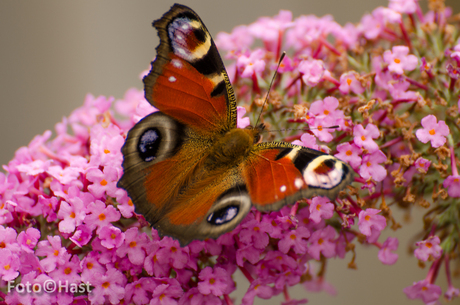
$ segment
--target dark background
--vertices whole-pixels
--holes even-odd
[[[1,0],[0,5],[0,96],[1,100],[0,123],[0,163],[5,165],[14,155],[14,151],[21,146],[27,145],[34,136],[54,127],[56,123],[82,104],[86,93],[122,98],[125,91],[131,87],[143,87],[138,76],[142,70],[147,69],[155,53],[154,49],[158,43],[156,32],[151,26],[151,22],[167,11],[174,1],[118,0],[96,0],[63,1],[53,0],[29,1],[21,0],[13,1]],[[310,299],[309,304],[405,304],[409,303],[401,289],[424,278],[428,270],[418,268],[415,258],[408,259],[406,248],[409,239],[421,225],[419,221],[422,211],[420,211],[413,224],[398,231],[400,240],[400,259],[395,266],[383,266],[377,258],[377,248],[357,249],[358,272],[346,268],[352,256],[348,253],[345,260],[331,260],[328,267],[327,279],[338,288],[339,295],[334,298],[323,293],[317,294],[306,292],[300,287],[293,290],[292,297]],[[302,14],[314,14],[318,16],[332,14],[339,23],[358,22],[364,13],[370,12],[379,5],[387,6],[388,0],[263,0],[201,1],[183,0],[182,4],[188,5],[200,15],[213,36],[222,31],[230,32],[236,25],[253,23],[260,16],[274,16],[281,9],[292,10],[295,18]],[[245,278],[238,278],[238,301],[247,286]],[[281,302],[279,298],[270,300],[256,299],[256,304],[277,304]],[[455,6],[454,13],[460,12],[460,0],[450,0],[446,4]],[[442,271],[439,278],[445,278]],[[419,300],[412,304],[422,304]]]

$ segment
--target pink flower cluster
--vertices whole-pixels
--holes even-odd
[[[460,76],[460,44],[458,25],[452,18],[452,10],[436,1],[430,3],[428,12],[424,14],[417,0],[390,0],[388,7],[379,7],[363,16],[359,24],[341,26],[329,16],[319,17],[310,15],[294,18],[288,12],[282,11],[273,18],[261,18],[249,26],[236,28],[231,34],[218,34],[215,44],[227,53],[227,58],[236,60],[230,69],[230,76],[234,82],[237,94],[246,104],[246,109],[257,112],[260,103],[253,103],[253,98],[261,98],[266,91],[281,51],[287,51],[268,99],[264,123],[279,130],[281,121],[292,124],[278,137],[286,141],[327,152],[348,163],[360,177],[355,178],[354,193],[356,199],[349,195],[336,200],[334,214],[342,219],[342,230],[354,225],[358,207],[366,212],[359,214],[359,231],[366,236],[366,241],[380,247],[379,257],[384,264],[395,263],[397,256],[393,251],[398,247],[398,239],[390,238],[382,244],[377,241],[379,226],[377,222],[369,228],[364,225],[377,207],[395,229],[399,225],[386,202],[409,209],[413,206],[431,207],[432,215],[423,219],[425,241],[416,242],[417,249],[413,254],[420,260],[432,263],[427,278],[404,290],[408,297],[421,299],[428,304],[436,302],[443,292],[435,283],[442,263],[447,267],[448,286],[444,295],[448,300],[458,296],[458,291],[452,285],[448,260],[459,257],[458,249],[460,231],[457,225],[460,193],[460,176],[458,172],[460,105],[458,80]],[[256,58],[258,64],[241,62],[240,58]],[[264,47],[254,47],[256,39],[261,39]],[[447,41],[443,33],[452,33]],[[300,135],[298,129],[309,129]]]
[[[89,283],[93,290],[78,295],[67,291],[44,294],[39,291],[23,295],[14,290],[2,296],[7,304],[68,304],[88,301],[92,304],[117,304],[121,302],[139,304],[190,304],[207,303],[211,304],[232,303],[229,294],[236,289],[232,276],[239,269],[252,283],[243,300],[243,304],[252,304],[254,297],[268,298],[279,293],[287,293],[286,288],[300,283],[309,266],[322,258],[344,257],[348,243],[352,242],[355,234],[339,232],[325,221],[333,217],[336,206],[326,198],[316,197],[297,211],[299,205],[284,208],[280,211],[264,214],[254,211],[234,230],[215,240],[195,241],[184,247],[169,237],[159,239],[157,231],[150,228],[143,218],[133,213],[133,206],[125,191],[115,186],[122,172],[121,164],[122,160],[121,148],[127,131],[141,118],[155,110],[143,99],[143,93],[131,88],[122,101],[88,95],[83,106],[55,126],[57,135],[53,140],[49,131],[34,138],[29,146],[20,148],[11,162],[5,166],[6,174],[0,173],[0,192],[2,202],[0,224],[0,275],[3,281],[14,281],[15,285],[42,285],[48,280],[67,282],[71,284]],[[359,230],[374,242],[386,224],[386,219],[373,209],[363,210],[356,205],[354,211],[359,217]],[[244,116],[244,108],[238,108],[238,122],[241,128],[249,124]],[[117,111],[129,116],[129,120],[117,120],[112,105]],[[317,116],[325,112],[318,103]],[[322,282],[322,277],[312,280]],[[338,117],[343,117],[339,110]]]

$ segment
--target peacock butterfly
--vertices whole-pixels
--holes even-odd
[[[236,102],[233,90],[223,63],[209,32],[197,14],[186,6],[175,4],[163,17],[153,23],[159,34],[160,42],[150,73],[143,79],[146,100],[159,110],[143,118],[129,132],[122,150],[124,174],[117,185],[127,191],[135,206],[136,213],[142,214],[160,234],[174,237],[184,246],[196,239],[214,238],[235,228],[254,206],[261,211],[273,211],[300,199],[320,195],[335,198],[340,190],[351,182],[353,173],[348,164],[322,152],[284,142],[259,142],[260,134],[264,128],[263,124],[245,129],[236,128]]]

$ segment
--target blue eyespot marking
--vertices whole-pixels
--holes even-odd
[[[155,128],[147,130],[140,136],[138,146],[138,151],[141,159],[145,161],[145,162],[149,162],[153,160],[157,157],[157,152],[162,139],[160,132]]]
[[[225,207],[215,212],[210,214],[207,219],[208,222],[215,225],[222,225],[229,222],[237,216],[239,211],[239,207],[234,205],[230,205],[230,206]]]

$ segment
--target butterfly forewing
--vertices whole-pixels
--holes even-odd
[[[149,74],[144,78],[145,92],[146,99],[156,108],[199,132],[207,135],[224,132],[236,127],[236,106],[234,94],[222,61],[210,34],[196,13],[184,6],[176,4],[161,19],[152,23],[158,31],[160,39],[160,44],[157,49],[158,55],[152,63],[152,68]]]

